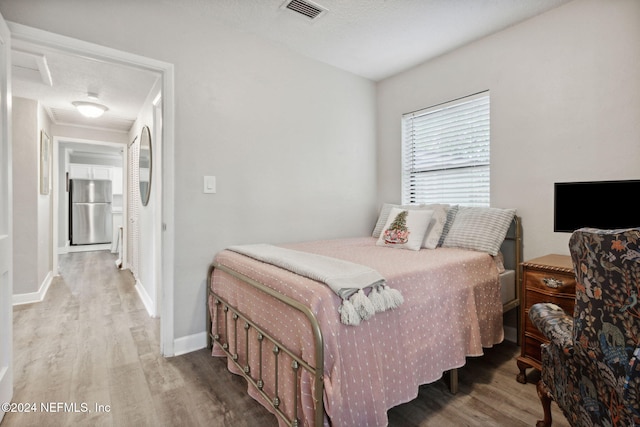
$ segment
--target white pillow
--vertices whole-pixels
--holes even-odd
[[[432,219],[423,243],[422,247],[429,248],[435,248],[442,232],[447,218],[447,212],[449,208],[449,204],[417,204],[397,205],[388,203],[384,203],[380,211],[376,224],[372,233],[372,237],[379,238],[382,231],[387,222],[390,212],[392,208],[410,209],[414,210],[419,209],[434,210],[434,215]],[[435,239],[435,244],[432,243]]]
[[[416,210],[393,207],[390,211],[385,225],[380,235],[376,244],[380,246],[395,248],[415,250],[419,250],[422,244],[426,232],[434,212],[430,210],[416,209]]]
[[[445,247],[454,247],[479,251],[486,252],[493,256],[497,255],[515,214],[515,209],[504,209],[484,207],[462,207],[461,205],[442,246]]]

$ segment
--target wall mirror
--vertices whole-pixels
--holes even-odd
[[[149,200],[151,184],[152,162],[152,144],[149,126],[144,126],[142,129],[140,138],[139,159],[138,165],[139,167],[139,186],[141,202],[143,206],[147,205]]]

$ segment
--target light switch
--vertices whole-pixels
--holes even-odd
[[[216,193],[216,177],[214,176],[204,176],[204,193]]]

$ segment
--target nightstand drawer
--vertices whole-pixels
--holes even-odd
[[[517,359],[519,371],[516,379],[522,383],[526,383],[526,369],[530,367],[540,369],[541,355],[540,345],[548,340],[540,332],[529,319],[529,310],[532,305],[538,303],[553,303],[559,306],[569,315],[573,315],[575,300],[575,294],[576,282],[571,257],[564,255],[551,254],[522,263],[523,270],[521,294],[522,298],[521,311],[521,355]]]
[[[524,276],[524,279],[526,288],[535,289],[555,294],[562,294],[575,295],[575,286],[576,284],[575,277],[571,275],[559,274],[557,272],[547,271],[527,271]]]
[[[575,295],[568,295],[564,296],[555,295],[551,295],[533,290],[529,289],[526,292],[526,301],[527,303],[525,309],[528,310],[533,304],[540,303],[552,303],[559,306],[568,314],[572,316],[574,311],[575,299]]]

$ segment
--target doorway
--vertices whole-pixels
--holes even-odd
[[[116,64],[157,73],[160,77],[160,92],[162,96],[162,125],[161,144],[155,146],[162,160],[155,165],[157,172],[156,189],[158,214],[153,219],[156,223],[151,227],[154,231],[153,242],[155,250],[153,265],[160,273],[156,278],[156,286],[160,289],[163,296],[160,312],[161,326],[160,354],[171,357],[174,353],[173,308],[173,243],[173,185],[174,169],[173,165],[174,119],[173,65],[152,59],[108,48],[79,40],[61,36],[22,25],[9,23],[13,40],[31,43],[67,54],[94,60],[104,64]],[[53,240],[54,270],[57,270],[57,249],[58,241],[55,222],[53,228],[54,236]],[[54,180],[59,160],[54,150]],[[53,221],[58,220],[55,208]],[[54,192],[53,197],[55,204],[56,196]]]
[[[125,181],[123,175],[126,171],[126,148],[124,144],[54,136],[54,151],[57,156],[57,171],[53,178],[53,192],[55,196],[52,208],[54,233],[58,234],[55,238],[54,251],[53,275],[57,275],[59,269],[55,254],[60,255],[72,252],[95,250],[108,250],[114,253],[120,253],[122,249],[117,232],[123,223]],[[72,245],[71,237],[70,212],[70,188],[72,179],[87,179],[110,180],[112,184],[111,196],[112,228],[109,243],[85,245]]]

